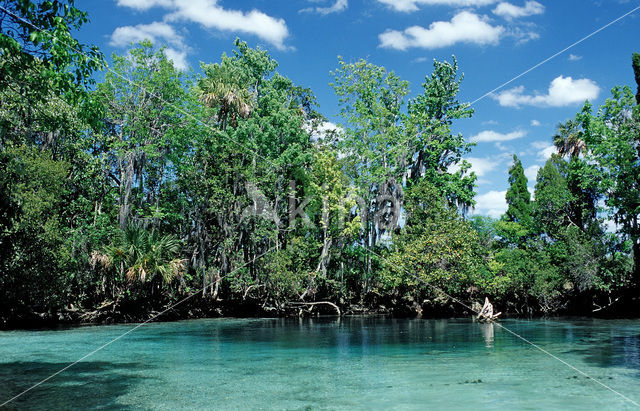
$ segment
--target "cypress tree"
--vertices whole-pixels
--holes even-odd
[[[518,223],[527,228],[530,228],[532,224],[531,196],[527,186],[528,180],[524,174],[524,170],[521,162],[515,154],[513,157],[514,164],[509,168],[509,182],[510,186],[506,194],[506,199],[508,206],[507,212],[504,216],[505,220]]]
[[[558,155],[554,154],[539,171],[535,187],[535,200],[532,204],[532,211],[534,223],[536,227],[536,233],[545,233],[551,237],[556,238],[561,229],[567,226],[570,219],[570,206],[573,199],[566,176],[567,176],[569,164]]]

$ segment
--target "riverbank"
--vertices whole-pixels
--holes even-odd
[[[330,301],[298,302],[285,303],[279,309],[272,307],[265,307],[254,301],[212,301],[208,298],[197,295],[181,303],[177,301],[167,301],[164,305],[152,306],[131,302],[121,305],[109,305],[95,309],[84,309],[71,306],[54,314],[34,313],[17,318],[7,319],[0,323],[0,330],[51,328],[84,325],[98,325],[136,323],[148,321],[174,321],[198,319],[227,318],[304,318],[324,316],[384,316],[392,318],[410,318],[445,319],[467,317],[475,317],[475,313],[458,303],[436,304],[426,299],[423,304],[377,305],[352,304],[340,306]],[[611,309],[594,311],[580,310],[566,310],[550,313],[509,309],[509,304],[496,306],[496,310],[502,312],[501,319],[512,318],[564,318],[568,317],[602,319],[632,319],[640,317],[640,305],[637,298],[629,298],[629,304],[621,303]],[[464,301],[465,305],[471,306],[482,301],[478,299],[471,301]]]

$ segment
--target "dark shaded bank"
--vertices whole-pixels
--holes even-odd
[[[256,301],[213,301],[198,295],[171,308],[177,302],[167,302],[163,305],[153,306],[146,303],[133,301],[107,310],[66,310],[50,315],[34,313],[2,321],[0,330],[19,329],[52,328],[83,325],[130,323],[149,321],[177,321],[191,319],[220,318],[272,318],[338,316],[334,306],[339,307],[341,316],[386,316],[394,318],[411,318],[444,319],[474,316],[477,314],[457,303],[438,304],[426,299],[421,305],[415,302],[394,305],[390,300],[376,305],[368,304],[355,304],[338,306],[332,303],[323,302],[311,305],[301,305],[297,303],[286,303],[279,307],[267,307]],[[520,307],[513,304],[496,305],[496,310],[502,313],[501,318],[553,318],[572,317],[602,319],[634,319],[640,317],[640,298],[627,295],[605,309],[593,311],[586,305],[574,304],[561,311],[548,313]],[[475,301],[464,301],[469,307]]]

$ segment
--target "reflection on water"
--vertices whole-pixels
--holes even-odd
[[[593,344],[574,351],[585,355],[586,360],[595,364],[601,367],[626,367],[637,371],[640,377],[640,335],[633,335],[617,336],[613,335],[603,344]]]
[[[462,408],[487,409],[626,409],[629,404],[497,326],[474,322],[470,319],[433,320],[366,317],[308,319],[222,319],[150,324],[139,329],[25,395],[13,404],[17,409],[137,409],[141,408],[166,409],[191,408],[204,409],[387,409]],[[640,321],[575,320],[502,320],[501,324],[553,353],[597,379],[634,399],[640,391]],[[129,329],[130,325],[87,327],[58,331],[17,331],[0,333],[0,401],[7,399]]]
[[[480,325],[481,329],[486,345],[487,348],[491,348],[493,346],[494,336],[494,326],[496,326],[492,323],[481,323]]]

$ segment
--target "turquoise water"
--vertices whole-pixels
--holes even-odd
[[[18,409],[252,409],[632,409],[633,405],[496,326],[476,323],[466,319],[449,320],[393,319],[358,317],[337,319],[219,319],[147,324],[9,404]],[[568,320],[503,320],[502,324],[635,401],[640,401],[640,321]],[[131,325],[85,327],[54,331],[22,331],[0,332],[0,403],[130,329]]]

